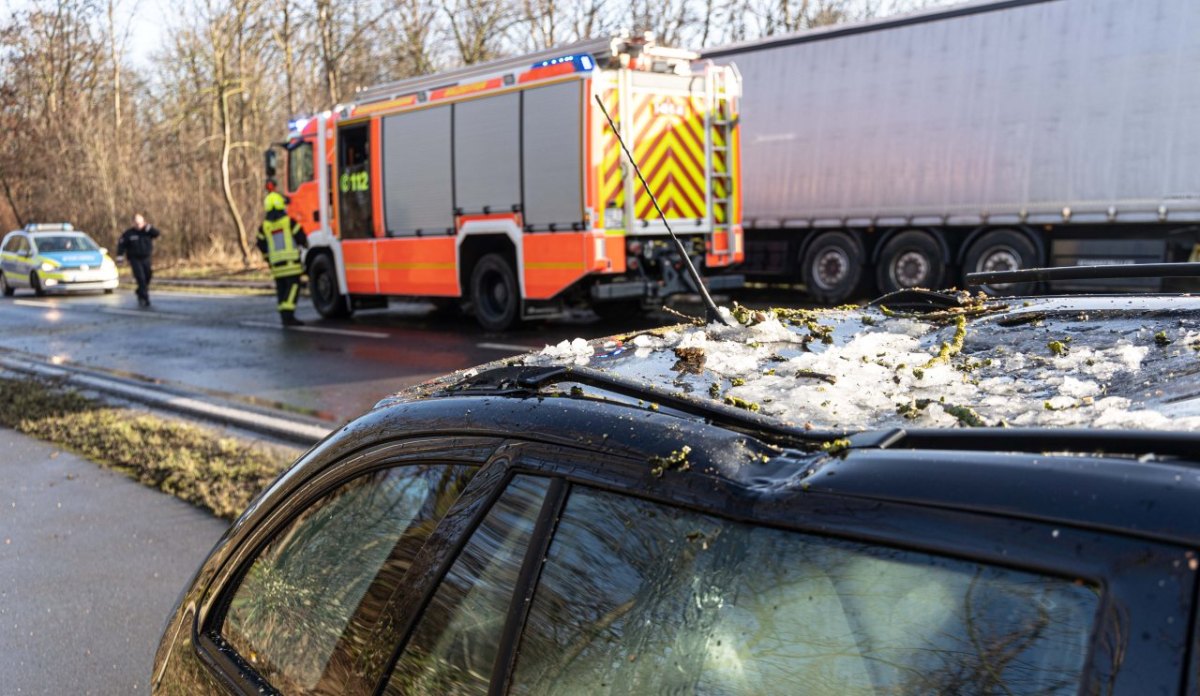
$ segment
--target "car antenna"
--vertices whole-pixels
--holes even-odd
[[[642,184],[682,258],[689,275],[701,296],[706,308],[706,323],[716,322],[732,325],[732,322],[722,315],[703,282],[703,280],[682,243],[672,230],[666,217],[655,196],[641,172],[639,166],[624,142],[614,122],[599,95],[595,95],[595,99],[626,156]]]

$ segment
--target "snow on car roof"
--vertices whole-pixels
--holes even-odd
[[[901,427],[1009,426],[1200,430],[1200,298],[1185,296],[1085,296],[992,301],[962,297],[960,306],[929,312],[900,312],[884,305],[823,310],[751,310],[735,306],[736,326],[679,326],[600,341],[565,341],[522,359],[528,365],[580,364],[752,410],[790,424],[815,428],[856,430]]]

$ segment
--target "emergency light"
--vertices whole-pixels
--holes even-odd
[[[533,64],[530,69],[537,69],[567,63],[573,64],[574,72],[584,72],[591,71],[595,66],[595,62],[590,54],[567,55],[541,61]]]

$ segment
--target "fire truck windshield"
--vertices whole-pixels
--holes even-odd
[[[288,152],[287,187],[289,191],[296,191],[300,185],[312,181],[314,177],[313,146],[310,141],[297,140],[288,144]]]

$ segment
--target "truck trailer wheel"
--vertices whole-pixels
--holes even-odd
[[[884,294],[903,289],[914,288],[938,289],[942,285],[945,274],[940,244],[929,233],[916,230],[908,230],[893,236],[884,246],[880,253],[876,273],[879,290]]]
[[[483,328],[490,331],[503,331],[513,326],[519,320],[520,302],[520,295],[515,272],[508,258],[498,253],[489,253],[480,258],[472,270],[470,285],[471,297],[476,319]]]
[[[351,312],[345,296],[341,294],[338,288],[337,278],[333,260],[329,254],[321,253],[314,260],[309,269],[309,281],[311,298],[314,307],[323,318],[339,318],[349,316]]]
[[[1036,247],[1024,234],[1011,230],[993,230],[984,234],[972,243],[964,258],[963,268],[965,288],[965,275],[974,272],[988,272],[1013,270],[1036,267],[1039,263]],[[1036,284],[1031,282],[979,286],[981,290],[990,295],[1015,295],[1028,294],[1034,290]]]
[[[802,277],[810,297],[819,302],[834,304],[845,302],[854,293],[860,282],[864,255],[860,246],[848,234],[841,232],[827,232],[818,236],[809,246],[804,255],[802,266]]]

